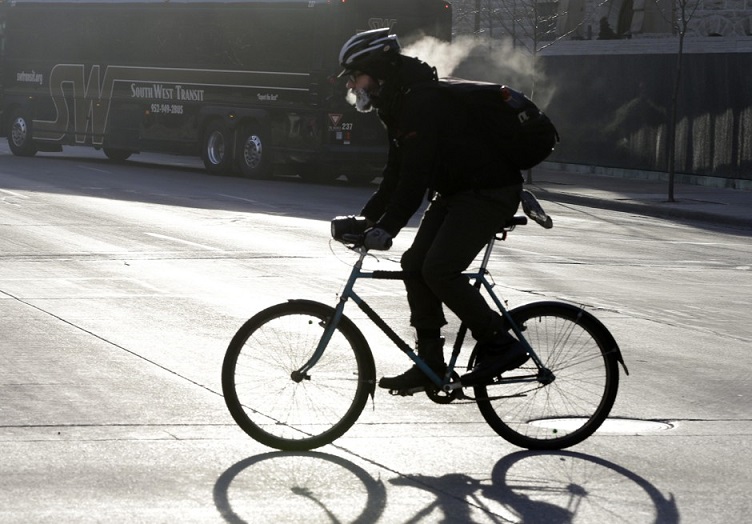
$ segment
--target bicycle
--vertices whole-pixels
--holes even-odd
[[[363,265],[368,252],[362,245],[362,235],[337,234],[333,223],[333,237],[359,255],[335,307],[309,300],[295,299],[266,308],[245,322],[229,344],[222,366],[222,386],[226,404],[236,423],[252,438],[270,447],[291,451],[309,450],[334,442],[355,423],[369,398],[375,396],[376,374],[372,352],[362,332],[344,313],[345,304],[351,299],[433,382],[431,387],[389,392],[395,395],[411,395],[424,391],[431,400],[442,405],[461,400],[476,403],[485,420],[493,430],[510,443],[527,449],[552,450],[573,446],[590,436],[606,419],[614,403],[619,385],[619,363],[629,375],[618,345],[604,324],[581,307],[558,301],[534,302],[508,310],[495,292],[487,267],[496,240],[505,240],[511,230],[528,222],[526,216],[516,216],[488,241],[478,270],[463,273],[486,291],[514,335],[526,346],[531,358],[522,367],[502,374],[486,385],[472,386],[474,396],[467,395],[456,371],[467,328],[460,324],[445,375],[440,377],[419,358],[414,350],[353,290],[358,279],[403,280],[410,277],[399,271],[364,270]],[[540,208],[532,209],[522,201],[525,213],[545,227],[551,227],[551,220]],[[473,349],[465,369],[472,369],[477,356]]]

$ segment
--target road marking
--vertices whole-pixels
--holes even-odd
[[[265,208],[271,210],[266,212],[269,213],[281,216],[285,216],[285,213],[282,211],[277,211],[278,206],[271,204],[251,199],[229,195],[223,194],[216,194],[216,196],[229,199],[234,200],[250,203],[262,208]]]
[[[29,199],[30,197],[9,190],[1,189],[0,188],[0,192],[16,197],[25,199]]]
[[[225,198],[242,201],[255,204],[258,204],[259,202],[255,200],[229,195],[223,194],[216,194],[219,196]]]
[[[153,237],[157,238],[171,241],[192,246],[200,248],[211,251],[220,252],[224,251],[224,250],[217,248],[193,242],[186,240],[168,236],[155,233],[151,233],[147,232],[146,234]]]
[[[110,175],[113,174],[112,171],[95,168],[89,166],[81,165],[76,166],[81,169],[87,170]]]

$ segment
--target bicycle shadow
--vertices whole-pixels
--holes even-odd
[[[678,507],[673,495],[665,496],[645,478],[623,467],[603,459],[582,453],[567,451],[538,452],[520,451],[504,457],[494,465],[490,479],[479,479],[459,472],[440,476],[418,475],[401,475],[388,481],[392,486],[423,490],[434,497],[433,501],[417,510],[405,523],[432,522],[438,521],[472,523],[480,512],[484,522],[561,524],[576,522],[615,522],[676,524],[680,521]],[[232,465],[214,482],[213,497],[215,507],[226,522],[234,524],[249,522],[280,522],[303,519],[312,522],[335,522],[370,523],[379,521],[387,507],[387,488],[380,479],[375,479],[360,467],[341,457],[320,452],[270,452],[244,459]]]
[[[440,477],[413,475],[393,479],[389,482],[397,486],[408,486],[431,492],[436,496],[435,501],[419,511],[409,522],[435,521],[441,512],[447,521],[474,522],[472,512],[480,511],[493,522],[562,524],[576,522],[613,522],[617,517],[625,522],[672,524],[679,523],[679,511],[673,495],[666,497],[646,479],[627,469],[606,460],[581,453],[566,451],[540,452],[520,451],[503,458],[494,466],[490,483],[462,474],[451,474]]]
[[[226,470],[215,482],[213,493],[214,504],[222,517],[228,523],[237,524],[249,522],[284,522],[292,520],[305,520],[311,522],[334,522],[370,523],[378,521],[386,507],[386,489],[383,482],[372,477],[363,469],[349,461],[337,456],[319,452],[280,452],[267,453],[247,458],[236,463]]]

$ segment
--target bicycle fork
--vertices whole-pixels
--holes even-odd
[[[323,333],[312,356],[302,367],[297,370],[292,372],[291,377],[295,382],[300,382],[303,380],[310,380],[310,376],[308,373],[316,364],[320,359],[329,343],[343,316],[344,308],[347,300],[353,293],[352,289],[356,280],[360,275],[365,252],[362,252],[359,259],[354,266],[352,271],[341,294],[340,298],[330,318],[325,321]]]

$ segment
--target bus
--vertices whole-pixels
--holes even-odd
[[[344,81],[334,79],[339,70],[336,57],[342,44],[357,31],[386,27],[393,29],[405,45],[427,36],[443,40],[451,40],[452,7],[445,0],[267,0],[261,1],[185,0],[0,0],[4,24],[2,48],[2,131],[14,155],[32,156],[38,152],[60,152],[64,146],[86,146],[99,149],[112,161],[123,161],[139,151],[200,156],[207,172],[265,179],[283,165],[310,181],[330,181],[344,174],[352,182],[370,181],[385,164],[387,136],[377,117],[356,112],[345,100]]]

